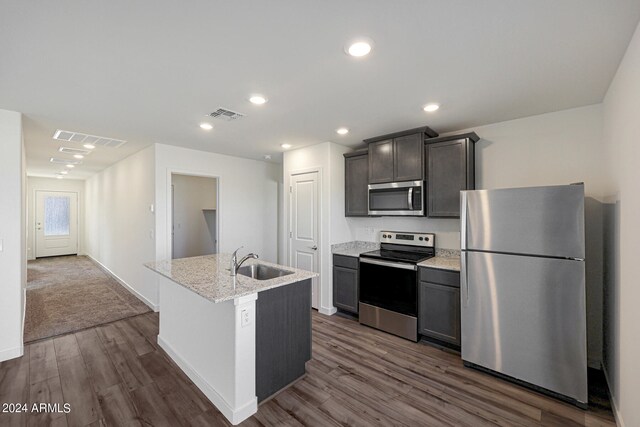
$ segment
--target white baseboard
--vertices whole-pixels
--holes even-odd
[[[335,307],[320,307],[318,310],[318,312],[325,315],[330,316],[336,313],[337,312],[337,308]]]
[[[157,340],[159,345],[194,383],[216,407],[233,425],[237,425],[257,412],[257,396],[245,404],[235,409],[230,406],[226,401],[205,379],[201,377],[195,369],[176,352],[168,342],[167,342],[159,334]]]
[[[24,352],[24,347],[22,344],[21,346],[9,349],[4,350],[0,350],[0,362],[1,362],[19,357],[23,356]]]
[[[606,368],[603,363],[602,367],[609,392],[609,395],[613,413],[617,426],[622,427],[626,427],[622,415],[619,410],[616,402],[615,397],[611,391],[612,389],[610,380],[609,375]]]
[[[107,267],[97,260],[89,254],[85,255],[101,267],[105,271],[113,277],[119,283],[126,288],[135,295],[155,312],[158,312],[160,308],[158,304],[155,304],[149,300],[144,296],[137,291],[131,286],[123,280]]]

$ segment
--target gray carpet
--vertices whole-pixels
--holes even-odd
[[[90,259],[83,256],[66,256],[40,259],[28,262],[28,274],[24,341],[29,342],[53,336],[76,331],[151,311],[148,306],[131,293]]]

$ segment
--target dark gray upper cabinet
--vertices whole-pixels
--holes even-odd
[[[427,140],[425,153],[427,169],[427,216],[432,217],[460,217],[460,191],[475,189],[475,142],[479,140],[478,136],[474,133],[437,138]]]
[[[394,181],[405,181],[424,180],[423,159],[424,138],[422,134],[413,134],[393,139],[393,146],[394,154],[393,158],[394,168]]]
[[[439,135],[428,127],[423,127],[381,136],[364,140],[368,145],[369,159],[369,184],[419,180],[424,180],[424,140]]]
[[[345,216],[349,217],[358,216],[368,216],[368,171],[369,167],[368,152],[365,148],[364,149],[344,154],[345,160]]]
[[[379,141],[369,144],[369,154],[368,158],[369,162],[369,170],[368,183],[381,183],[392,182],[394,179],[394,160],[393,139]]]

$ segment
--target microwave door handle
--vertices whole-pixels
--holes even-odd
[[[407,195],[409,210],[413,210],[413,187],[410,187],[408,191],[408,197]]]

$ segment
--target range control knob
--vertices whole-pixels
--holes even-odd
[[[382,235],[383,238],[387,238],[387,235],[385,234]]]
[[[419,241],[423,241],[424,240],[423,237],[419,237]]]
[[[424,239],[425,241],[429,241],[429,237],[425,237]]]

